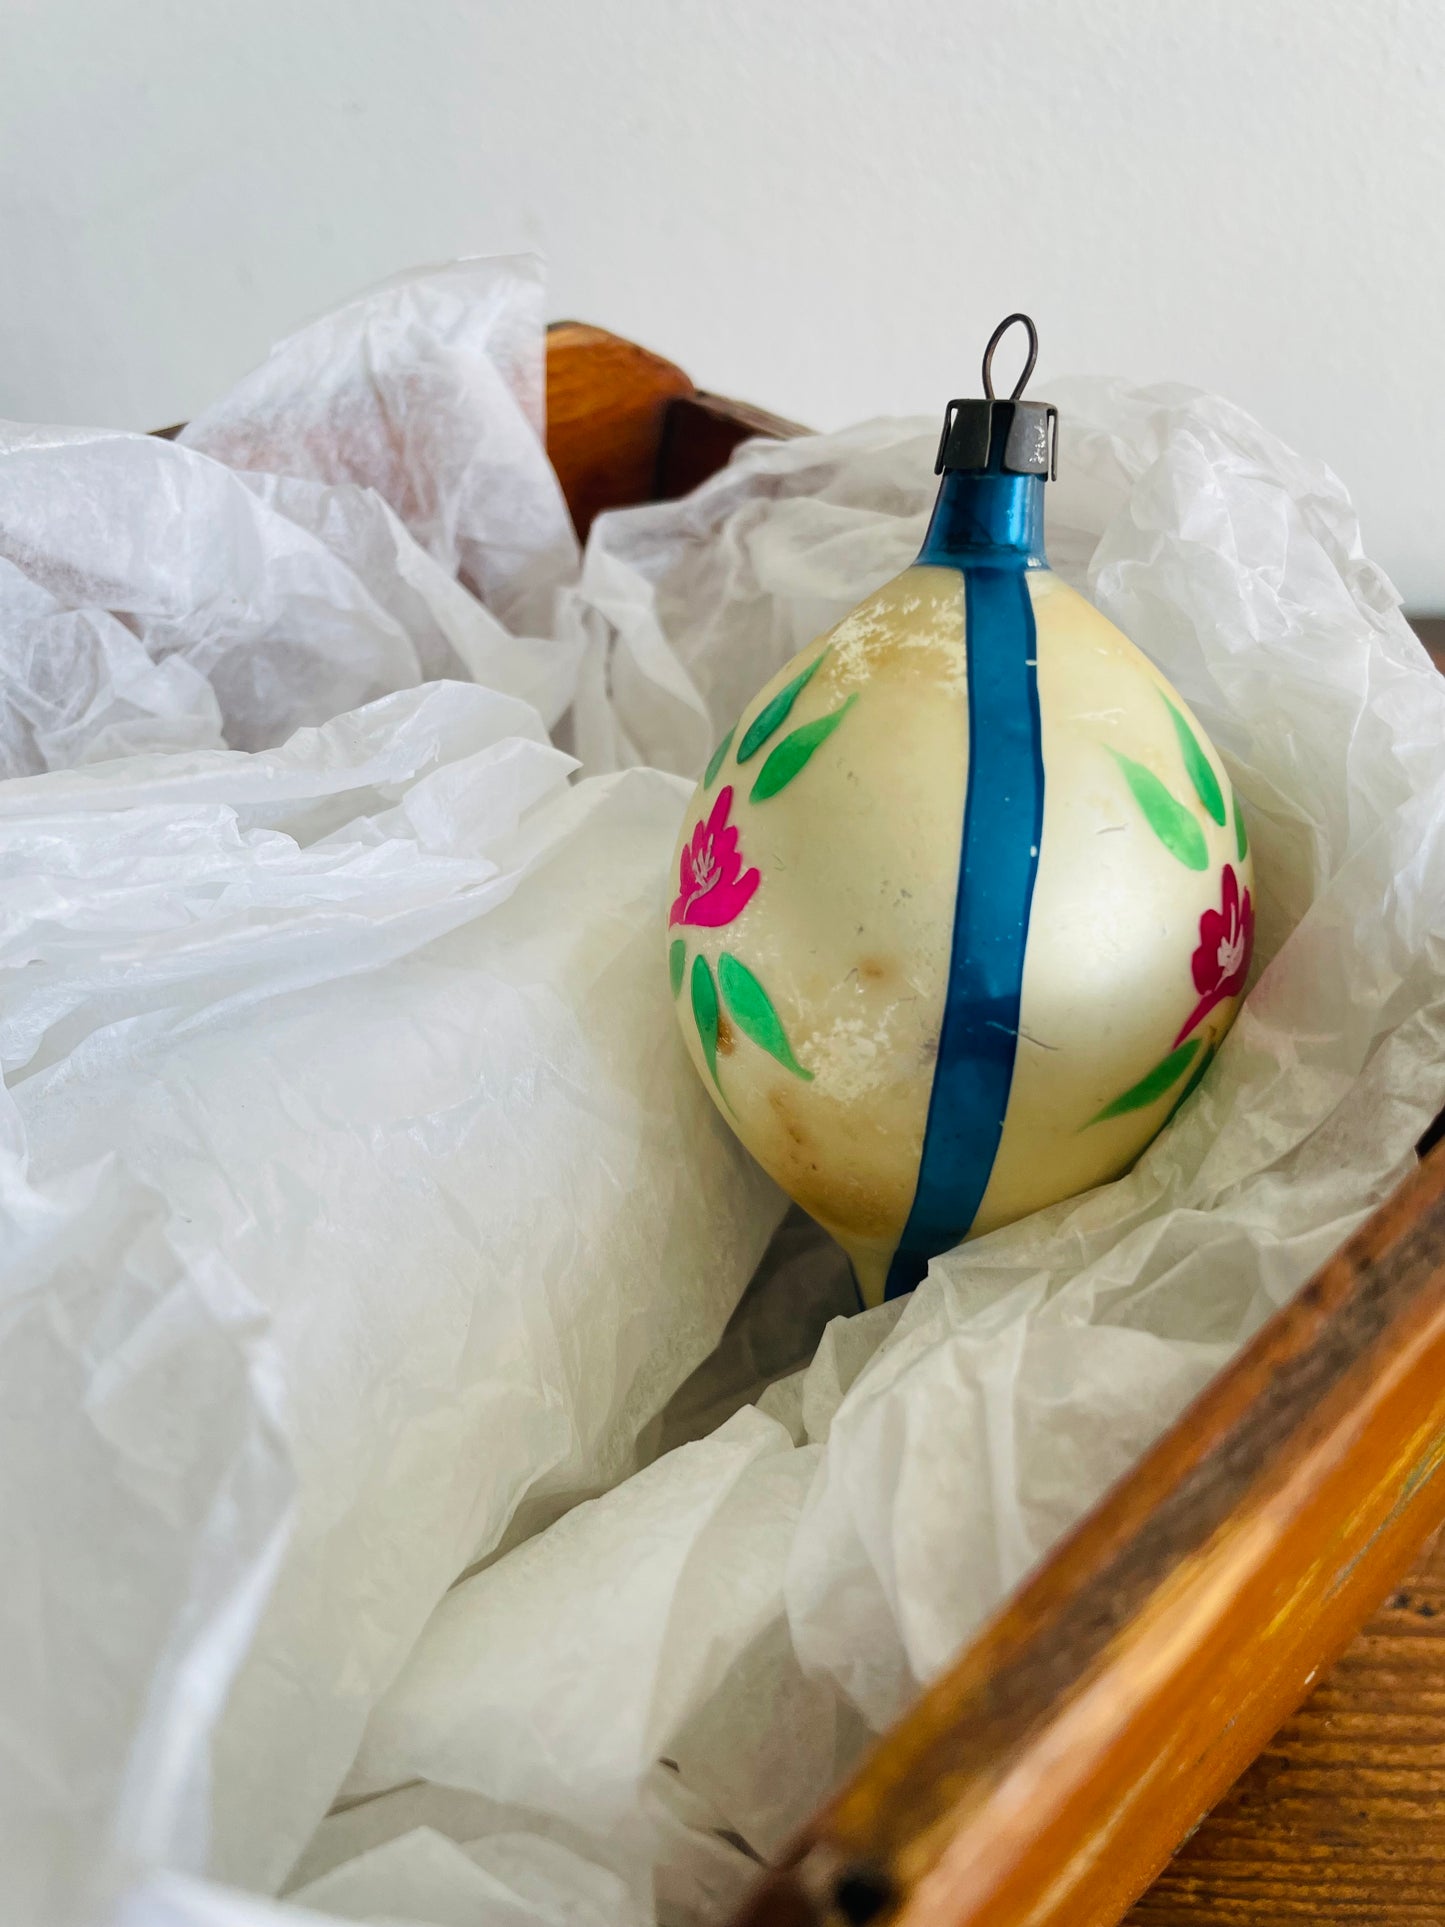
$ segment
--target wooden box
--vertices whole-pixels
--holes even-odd
[[[894,1921],[918,1927],[1098,1927],[1120,1920],[1186,1834],[1256,1754],[1403,1573],[1445,1511],[1445,1148],[1424,1144],[1421,1168],[1267,1326],[1003,1608],[818,1812],[747,1909],[749,1927]],[[771,415],[698,392],[678,367],[603,331],[564,322],[548,338],[548,446],[582,534],[600,509],[681,494],[721,466],[744,438],[802,432]],[[1350,1919],[1435,1919],[1436,1913],[1374,1911],[1366,1895]],[[1438,1917],[1445,1921],[1445,1866]]]

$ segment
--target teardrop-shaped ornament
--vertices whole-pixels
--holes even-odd
[[[1125,1172],[1197,1084],[1234,1015],[1249,969],[1254,919],[1252,866],[1240,806],[1217,752],[1177,691],[1117,628],[1048,569],[1042,499],[1054,463],[1057,411],[1020,398],[1037,350],[1033,322],[1015,314],[999,325],[984,357],[984,399],[949,402],[936,466],[942,482],[920,557],[782,669],[754,698],[719,745],[685,819],[666,940],[678,1019],[695,1065],[730,1126],[781,1186],[844,1244],[868,1303],[912,1289],[936,1252]],[[1009,400],[994,398],[990,363],[1000,337],[1016,321],[1029,329],[1030,361]]]

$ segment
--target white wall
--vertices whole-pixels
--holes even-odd
[[[461,253],[535,246],[551,259],[552,309],[633,334],[682,361],[700,382],[823,426],[875,412],[929,410],[974,385],[981,340],[1007,308],[1031,308],[1044,331],[1038,393],[1052,372],[1103,371],[1184,379],[1224,391],[1345,476],[1361,505],[1367,542],[1416,609],[1445,609],[1445,3],[1427,0],[0,0],[0,411],[23,417],[151,426],[192,412],[299,319],[400,266]]]

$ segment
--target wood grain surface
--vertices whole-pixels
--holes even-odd
[[[595,515],[606,509],[680,497],[724,467],[735,448],[750,438],[784,439],[809,432],[800,425],[751,405],[696,391],[689,377],[676,365],[630,341],[586,324],[559,321],[549,328],[547,344],[547,444],[580,536],[585,537]]]
[[[1291,1718],[1177,1854],[1164,1874],[1128,1916],[1129,1927],[1298,1927],[1298,1923],[1369,1923],[1371,1927],[1445,1927],[1445,1536],[1439,1536],[1295,1717]]]
[[[673,499],[685,494],[722,468],[740,443],[759,437],[771,440],[788,439],[811,432],[804,427],[764,410],[704,392],[675,401],[669,406],[659,458],[656,492],[659,499]]]
[[[1417,616],[1411,618],[1413,625],[1438,667],[1445,669],[1445,616]]]
[[[546,365],[547,447],[580,536],[584,538],[595,515],[605,509],[655,500],[663,438],[670,403],[695,394],[692,380],[676,365],[629,340],[583,323],[557,322],[548,331]]]

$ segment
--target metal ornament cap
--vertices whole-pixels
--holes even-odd
[[[1000,322],[989,339],[982,363],[983,398],[956,398],[948,402],[934,472],[952,471],[1041,475],[1051,480],[1056,477],[1058,411],[1053,405],[1020,399],[1037,361],[1038,333],[1032,318],[1018,311]],[[992,377],[992,358],[1005,333],[1018,322],[1028,330],[1029,356],[1008,400],[996,399]]]

